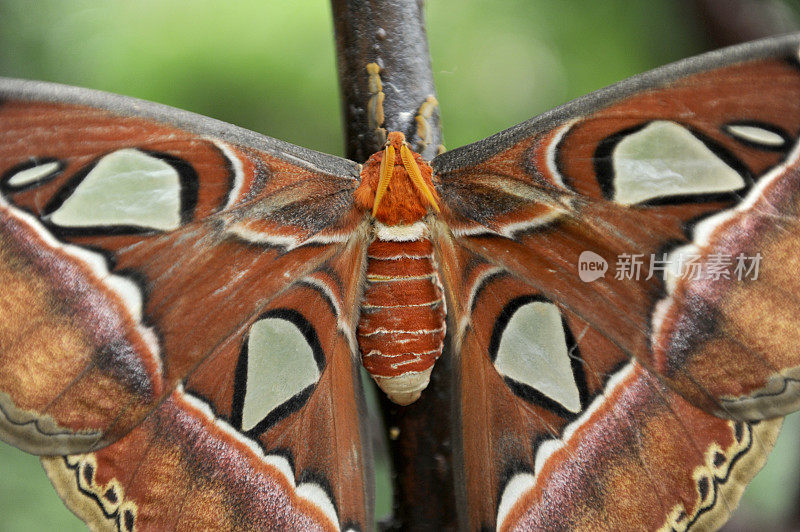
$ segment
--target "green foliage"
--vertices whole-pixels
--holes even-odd
[[[194,2],[142,0],[136,2],[87,0],[69,2],[6,0],[0,22],[0,73],[6,76],[48,80],[140,97],[195,111],[307,147],[341,155],[342,149],[339,103],[329,5],[325,0],[296,0],[292,2],[239,1],[222,4],[208,0]],[[577,96],[658,65],[700,51],[674,2],[589,1],[511,1],[504,4],[434,0],[427,6],[429,37],[448,147],[455,147],[487,136]]]

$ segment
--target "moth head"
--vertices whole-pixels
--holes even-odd
[[[403,146],[407,146],[406,140],[403,132],[393,131],[388,133],[386,142],[384,146],[385,149],[391,146],[395,149],[398,154]]]

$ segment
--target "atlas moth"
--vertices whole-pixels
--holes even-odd
[[[388,132],[386,147],[363,164],[311,151],[196,115],[133,99],[45,83],[0,81],[0,429],[3,440],[38,455],[65,504],[94,528],[372,530],[370,457],[359,373],[361,362],[396,403],[412,403],[424,390],[434,359],[448,356],[455,371],[456,474],[463,529],[709,529],[723,523],[777,436],[781,416],[798,408],[797,283],[800,102],[799,36],[790,36],[742,46],[671,65],[589,95],[482,141],[423,160],[398,132]],[[587,250],[607,263],[638,256],[647,275],[605,273],[587,281],[579,279],[580,257]],[[720,258],[760,257],[758,273],[740,278],[732,271],[688,277],[675,264],[720,265]],[[379,72],[372,68],[375,123],[380,124]]]

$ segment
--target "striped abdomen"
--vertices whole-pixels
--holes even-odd
[[[383,240],[379,235],[369,246],[365,290],[358,330],[358,341],[364,366],[390,398],[398,404],[408,404],[416,400],[427,385],[434,362],[442,353],[445,330],[445,306],[433,255],[432,242],[423,236],[411,241]]]

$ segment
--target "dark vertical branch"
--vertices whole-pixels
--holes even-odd
[[[380,393],[381,406],[390,437],[389,443],[392,456],[394,495],[394,515],[382,523],[382,531],[414,530],[419,531],[449,531],[458,529],[457,496],[453,466],[453,448],[451,440],[454,428],[451,387],[454,361],[446,356],[446,349],[445,354],[434,366],[430,384],[415,403],[405,407],[397,406]]]
[[[438,105],[436,100],[421,2],[416,0],[332,0],[339,73],[345,123],[347,157],[361,162],[383,147],[385,131],[401,131],[426,159],[433,159],[442,142]],[[406,407],[400,407],[388,401],[381,392],[381,407],[390,437],[394,486],[394,515],[382,526],[386,530],[455,530],[457,521],[451,440],[453,428],[451,381],[451,362],[442,358],[434,368],[430,384],[417,402]]]
[[[384,122],[376,125],[388,131],[402,131],[428,161],[434,157],[442,140],[438,109],[428,118],[429,132],[418,132],[416,117],[428,98],[435,97],[435,92],[421,2],[414,0],[332,0],[338,64],[346,138],[346,156],[361,163],[383,147],[383,140],[375,131],[375,124],[370,122],[371,106],[375,107],[374,92],[370,86],[367,64],[374,63],[379,66],[383,92],[382,102]]]

